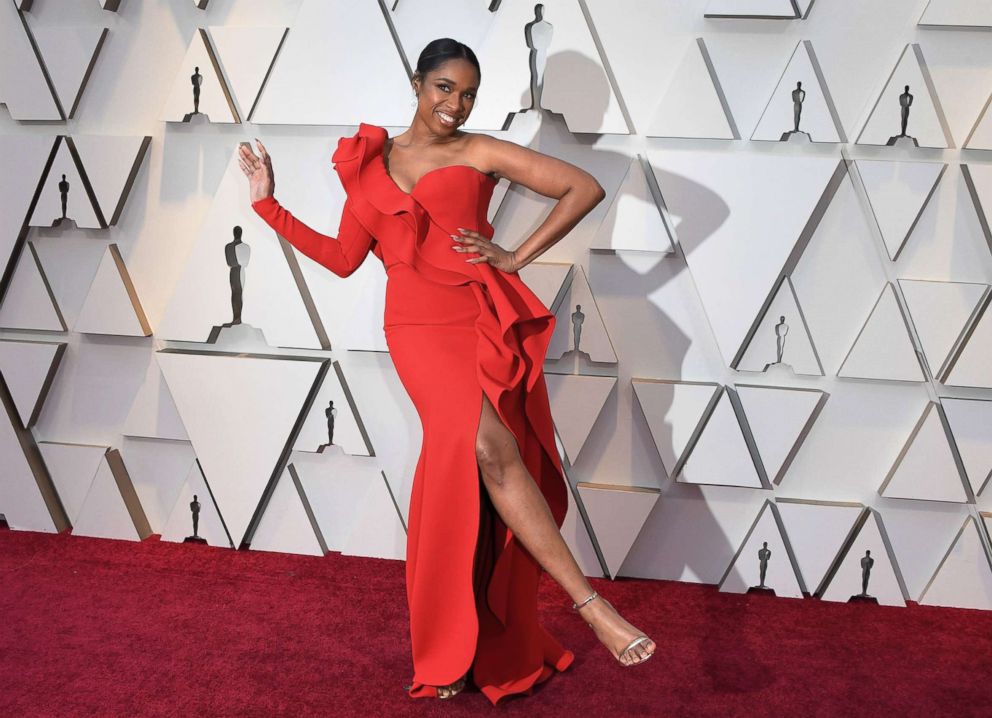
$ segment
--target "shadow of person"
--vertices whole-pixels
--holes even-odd
[[[693,291],[683,247],[677,241],[674,253],[593,251],[588,261],[590,286],[602,295],[622,294],[624,314],[610,322],[617,335],[630,331],[630,337],[618,344],[619,363],[616,368],[622,391],[631,391],[629,373],[622,358],[623,346],[636,347],[641,359],[636,366],[645,367],[644,357],[659,357],[657,372],[637,368],[637,378],[680,378],[693,341],[663,307],[666,294],[670,305],[673,292]],[[631,447],[637,442],[648,448],[640,459],[652,465],[652,474],[663,477],[660,496],[625,562],[647,576],[693,577],[716,584],[737,550],[712,512],[701,486],[673,481],[653,445],[675,452],[672,426],[667,424],[650,431],[642,419],[631,417]],[[599,142],[601,135],[570,132],[567,116],[533,102],[533,76],[531,89],[521,94],[520,107],[532,108],[511,114],[504,128],[509,139],[576,164],[596,176],[607,191],[607,199],[572,234],[572,242],[590,240],[596,233],[595,225],[606,213],[633,157]],[[721,626],[721,631],[703,631],[696,641],[713,690],[728,693],[758,692],[771,683],[773,670],[750,642],[745,630],[747,607],[750,599],[714,595],[703,610],[710,625]],[[729,207],[714,191],[688,178],[651,166],[670,206],[690,208],[675,227],[679,240],[696,252],[729,216]],[[606,115],[612,89],[599,64],[576,51],[565,51],[549,54],[541,82],[563,76],[586,78],[581,105],[586,118]],[[526,238],[539,226],[555,201],[512,184],[494,218],[499,236]],[[614,392],[597,420],[600,427],[618,425],[619,399]],[[754,502],[739,488],[716,489],[723,503],[739,501],[744,511]],[[595,432],[588,438],[584,456],[602,455],[611,437]],[[666,636],[663,622],[653,634],[663,646]],[[570,332],[566,306],[564,320],[559,316],[559,328]],[[652,613],[641,627],[648,632],[658,612]],[[554,25],[554,17],[546,11],[540,19]],[[544,366],[551,373],[560,362],[550,361]],[[598,230],[612,236],[613,227],[606,225]],[[582,253],[573,251],[574,261],[581,261]]]

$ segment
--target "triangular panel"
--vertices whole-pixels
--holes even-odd
[[[282,27],[211,26],[208,30],[228,85],[239,108],[241,117],[251,119],[251,113],[257,101],[266,78],[289,29]]]
[[[741,138],[703,38],[697,38],[688,48],[667,90],[660,100],[652,120],[645,134],[650,137],[709,138],[732,140]]]
[[[992,400],[970,399],[942,398],[941,401],[952,437],[961,459],[963,467],[974,495],[978,495],[984,490],[992,476]]]
[[[954,144],[920,46],[914,43],[906,45],[857,140],[857,144],[907,146],[939,148],[953,148]]]
[[[36,421],[68,345],[64,343],[3,339],[0,343],[0,373],[10,393],[22,426],[29,427]]]
[[[838,376],[849,378],[858,378],[916,382],[925,380],[903,316],[891,284],[886,283],[873,308],[838,372]]]
[[[76,332],[122,336],[150,336],[152,332],[122,257],[116,244],[110,244],[106,249],[73,328]]]
[[[64,111],[69,118],[73,117],[86,82],[92,70],[101,47],[108,33],[108,29],[92,26],[64,27],[50,27],[40,26],[33,29],[33,34],[46,69]]]
[[[883,239],[889,258],[896,260],[933,194],[946,168],[946,164],[922,162],[895,162],[871,160],[856,160],[854,164],[866,192],[875,222]]]
[[[766,310],[741,359],[734,368],[740,371],[762,372],[774,366],[789,367],[795,374],[823,376],[824,372],[804,315],[799,304],[795,289],[789,277],[784,277],[771,303]]]
[[[858,520],[867,509],[859,503],[815,501],[778,498],[776,505],[806,587],[811,594],[819,592],[830,568],[859,525]]]
[[[698,439],[690,452],[676,480],[685,483],[765,488],[758,474],[728,393],[724,391],[706,422]]]
[[[647,488],[579,482],[577,487],[601,552],[605,560],[611,577],[617,576],[622,565],[649,514],[660,496],[659,491]]]
[[[668,231],[660,210],[654,199],[642,160],[638,157],[631,161],[616,193],[590,246],[591,249],[638,251],[669,254],[674,251]]]
[[[800,140],[810,142],[839,143],[848,141],[845,134],[811,42],[807,40],[798,43],[751,137],[752,140],[780,141]]]
[[[819,390],[736,384],[735,388],[768,480],[776,485],[780,483],[825,404],[828,394]]]
[[[968,500],[940,413],[939,405],[930,402],[926,407],[879,489],[879,494],[888,498],[895,498],[964,503]]]
[[[555,428],[564,446],[569,463],[574,465],[601,411],[617,382],[617,377],[604,376],[559,374],[545,372],[545,376]]]
[[[155,353],[207,480],[235,545],[241,546],[251,519],[281,461],[285,460],[285,451],[317,380],[323,360],[306,357],[279,358],[246,354],[237,355],[201,353],[176,349],[164,349]]]
[[[867,597],[875,598],[880,605],[905,606],[905,599],[897,573],[897,562],[881,532],[879,514],[873,510],[869,510],[855,535],[842,552],[837,563],[832,569],[820,596],[823,600],[845,602],[867,591]]]
[[[791,549],[774,505],[771,500],[766,500],[720,581],[719,588],[720,592],[745,593],[752,587],[774,590],[776,596],[802,598],[804,591],[801,578],[797,571]]]
[[[682,382],[632,378],[631,382],[634,394],[646,420],[655,444],[665,468],[671,477],[679,472],[687,455],[686,451],[697,439],[704,420],[713,409],[720,395],[720,385],[710,383]]]
[[[987,293],[989,286],[985,284],[918,280],[898,280],[912,321],[923,348],[924,355],[935,378],[943,377],[951,353],[961,342],[965,331],[973,319],[980,303]]]
[[[197,28],[190,41],[183,59],[179,67],[160,117],[164,122],[189,122],[195,118],[213,123],[240,123],[241,120],[223,76],[208,36],[203,28]],[[197,96],[196,87],[200,90]]]
[[[980,531],[974,517],[967,516],[948,551],[941,561],[919,599],[920,604],[987,610],[992,610],[992,564],[981,538]]]

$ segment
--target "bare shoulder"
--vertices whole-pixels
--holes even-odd
[[[486,172],[500,176],[505,176],[509,167],[516,163],[524,161],[529,158],[533,161],[539,153],[516,143],[481,133],[474,133],[467,142],[466,147],[468,155],[472,158],[475,165]]]

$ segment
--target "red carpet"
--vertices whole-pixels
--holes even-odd
[[[0,716],[463,716],[467,715],[596,716],[992,716],[992,613],[911,605],[905,609],[718,593],[713,586],[642,580],[592,581],[623,613],[657,640],[660,650],[646,665],[621,668],[569,607],[567,596],[545,575],[541,587],[542,610],[550,630],[577,654],[574,665],[526,697],[513,697],[494,709],[472,686],[451,701],[411,700],[402,689],[411,676],[402,562],[329,555],[318,558],[147,541],[136,543],[0,529]]]

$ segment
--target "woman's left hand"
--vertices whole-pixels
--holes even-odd
[[[478,232],[459,227],[458,230],[462,236],[450,235],[454,241],[459,242],[461,246],[455,245],[453,249],[460,252],[475,252],[482,256],[466,259],[467,263],[478,263],[487,262],[492,266],[505,272],[516,272],[518,268],[515,253],[504,249],[491,241]]]

